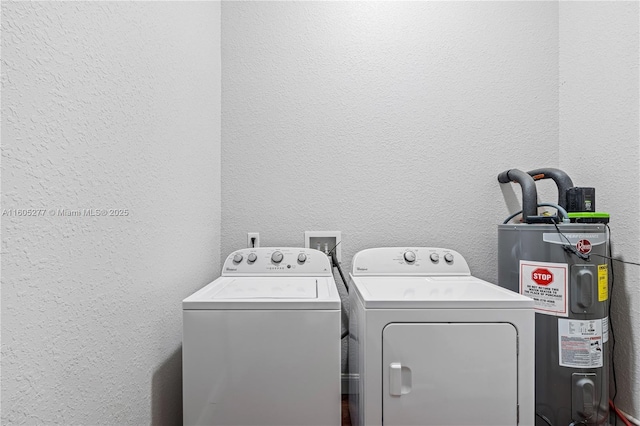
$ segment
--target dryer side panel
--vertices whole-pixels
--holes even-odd
[[[373,344],[372,340],[368,339],[366,333],[367,329],[366,312],[364,308],[362,300],[358,297],[357,291],[353,290],[349,292],[349,307],[350,311],[349,322],[349,347],[348,351],[349,369],[349,373],[352,378],[350,382],[349,397],[349,412],[352,426],[362,426],[373,424],[370,419],[365,423],[365,402],[364,404],[366,379],[365,369],[366,356],[366,344]]]

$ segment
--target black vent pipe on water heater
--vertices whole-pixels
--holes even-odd
[[[569,189],[575,187],[570,177],[562,170],[553,168],[541,168],[527,172],[532,177],[534,181],[551,178],[556,184],[558,191],[558,205],[565,209],[568,209],[567,196],[567,192]]]
[[[528,173],[526,173],[518,169],[511,169],[498,174],[498,181],[501,183],[517,182],[520,186],[522,191],[522,212],[523,222],[528,223],[533,222],[535,217],[537,217],[537,191],[534,178]],[[548,169],[539,169],[542,170],[550,170]]]

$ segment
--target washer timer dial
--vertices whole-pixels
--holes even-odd
[[[414,252],[410,251],[406,251],[404,254],[404,258],[407,263],[411,263],[415,262],[416,258],[416,256]]]
[[[283,255],[280,251],[275,251],[272,255],[271,257],[271,261],[274,263],[279,264],[283,259]]]

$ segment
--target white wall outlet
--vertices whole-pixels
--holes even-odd
[[[319,250],[328,254],[328,252],[335,248],[336,255],[339,263],[341,263],[341,231],[305,231],[304,235],[305,237],[305,247]]]
[[[255,248],[260,247],[260,240],[259,233],[257,232],[248,232],[247,235],[247,247],[250,248]]]

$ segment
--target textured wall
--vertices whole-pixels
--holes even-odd
[[[614,255],[637,263],[640,259],[640,217],[639,70],[639,25],[640,17],[639,2],[560,2],[560,166],[571,175],[577,185],[596,187],[596,203],[598,210],[610,212],[612,217],[611,227]],[[616,337],[615,357],[618,382],[617,404],[638,419],[640,415],[640,267],[616,264],[612,311],[612,320]]]
[[[246,244],[246,231],[260,231],[262,245],[302,246],[304,230],[341,230],[343,239],[342,256],[346,271],[355,252],[369,247],[403,245],[452,247],[465,255],[475,275],[496,281],[497,226],[508,214],[504,199],[515,200],[513,188],[501,188],[495,179],[498,173],[513,166],[527,169],[558,164],[558,16],[556,3],[508,2],[224,2],[222,8],[223,113],[222,118],[222,256]]]
[[[2,422],[8,424],[178,424],[181,419],[181,299],[214,278],[219,270],[220,228],[220,4],[201,2],[2,2],[2,209],[45,209],[43,217],[2,216]],[[65,216],[49,209],[98,209],[128,209],[127,217]]]
[[[429,245],[455,248],[466,256],[474,273],[484,278],[496,280],[496,226],[508,213],[496,175],[505,169],[556,166],[558,159],[558,41],[557,2],[224,2],[222,8],[223,107],[222,122],[222,256],[246,244],[246,231],[261,231],[262,245],[302,245],[304,230],[342,230],[343,260],[348,269],[353,254],[365,248],[388,245]]]

